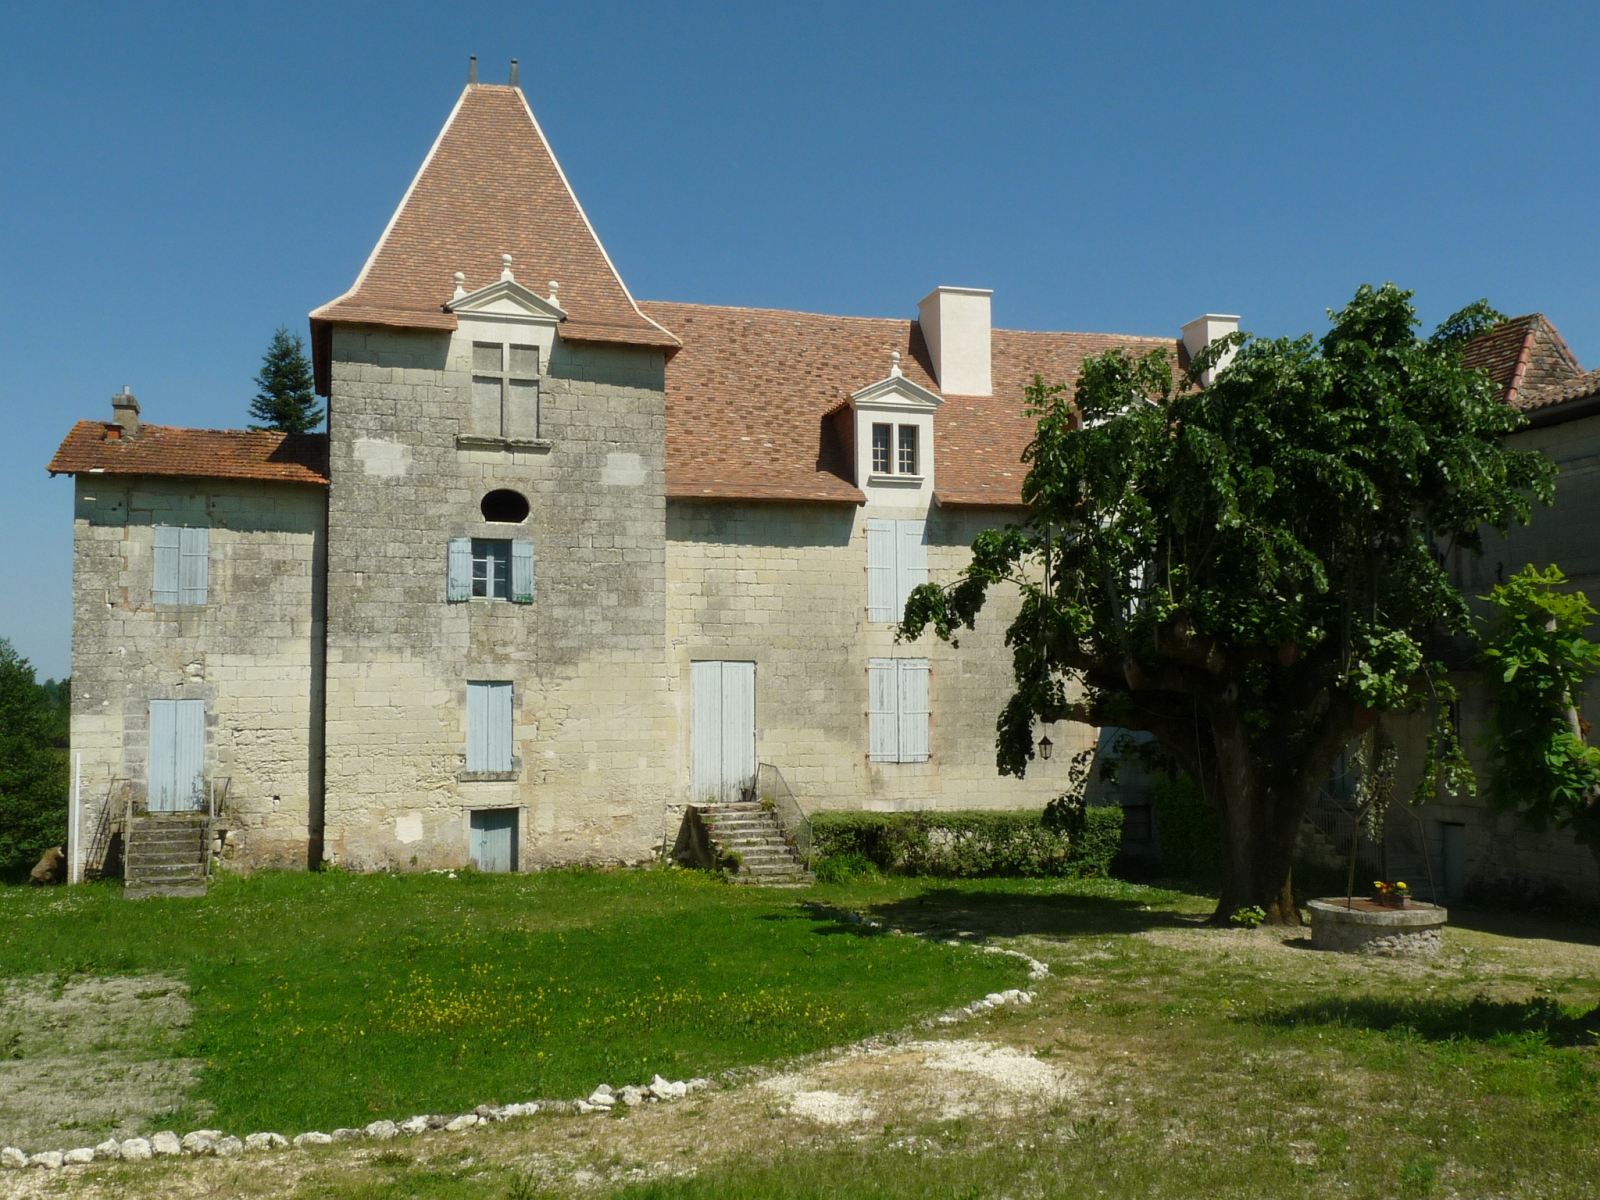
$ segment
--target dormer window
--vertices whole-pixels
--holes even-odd
[[[850,398],[854,414],[855,467],[858,484],[866,491],[868,503],[882,503],[904,508],[920,506],[931,497],[933,483],[934,413],[942,401],[939,395],[907,378],[901,368],[899,352],[891,353],[888,376],[853,393]]]

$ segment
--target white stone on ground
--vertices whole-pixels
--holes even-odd
[[[151,1159],[154,1153],[151,1141],[140,1137],[136,1137],[123,1140],[120,1145],[120,1158],[126,1161],[145,1161]]]
[[[181,1142],[175,1132],[169,1131],[161,1131],[152,1135],[149,1143],[154,1156],[174,1156],[181,1153]]]
[[[302,1148],[310,1146],[330,1145],[334,1140],[329,1134],[319,1131],[308,1131],[295,1136],[292,1140],[292,1144],[297,1148]]]
[[[399,1128],[402,1133],[415,1134],[423,1132],[428,1128],[428,1118],[424,1115],[416,1115],[400,1123]]]
[[[121,1158],[121,1149],[120,1144],[115,1138],[109,1138],[94,1147],[96,1160],[101,1161],[114,1161]]]
[[[459,1132],[474,1127],[480,1123],[480,1118],[475,1114],[469,1113],[457,1116],[446,1123],[444,1129],[450,1132]]]
[[[289,1144],[288,1139],[282,1135],[272,1132],[257,1132],[247,1136],[244,1141],[245,1148],[249,1150],[262,1150],[283,1148]]]
[[[18,1148],[8,1146],[0,1150],[0,1167],[11,1169],[18,1169],[26,1166],[28,1156]]]
[[[67,1165],[80,1165],[92,1163],[95,1157],[95,1151],[88,1147],[70,1149],[63,1154],[63,1163]]]
[[[331,1135],[334,1141],[339,1142],[355,1140],[363,1137],[363,1129],[348,1127],[341,1127],[333,1130]]]
[[[42,1151],[29,1156],[27,1163],[28,1167],[47,1169],[59,1169],[63,1164],[63,1156],[61,1152],[55,1151]]]
[[[180,1145],[182,1150],[186,1153],[192,1155],[205,1155],[213,1152],[217,1141],[223,1136],[220,1130],[195,1130],[183,1136]]]
[[[242,1153],[244,1149],[244,1144],[239,1138],[233,1135],[226,1135],[216,1141],[213,1151],[216,1155],[223,1157],[233,1157]]]
[[[388,1140],[394,1138],[399,1130],[395,1122],[388,1120],[380,1120],[369,1123],[364,1130],[366,1136],[377,1140]]]

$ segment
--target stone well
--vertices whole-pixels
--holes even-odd
[[[1403,908],[1384,905],[1365,899],[1328,898],[1308,900],[1306,907],[1310,914],[1313,947],[1335,951],[1404,956],[1429,956],[1437,953],[1442,945],[1442,928],[1447,922],[1447,909],[1437,905],[1408,900]]]

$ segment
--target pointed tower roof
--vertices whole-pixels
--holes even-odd
[[[568,315],[560,328],[562,338],[676,349],[679,340],[639,309],[598,239],[518,86],[468,84],[351,289],[310,314],[320,382],[326,382],[326,326],[340,322],[423,329],[454,330],[457,318],[447,309],[460,271],[469,292],[499,278],[504,254],[511,254],[519,280],[538,290],[558,280],[562,305]]]
[[[1515,408],[1536,407],[1540,394],[1565,385],[1583,374],[1581,366],[1555,326],[1540,312],[1509,319],[1478,336],[1463,348],[1462,359],[1464,365],[1485,370],[1501,389],[1503,402]]]

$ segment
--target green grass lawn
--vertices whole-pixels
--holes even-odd
[[[675,1080],[840,1044],[1026,979],[1018,962],[907,938],[858,936],[811,912],[792,893],[733,888],[697,872],[556,872],[516,876],[276,874],[220,878],[205,899],[126,902],[116,886],[0,890],[0,979],[164,975],[186,982],[194,1019],[169,1050],[201,1065],[189,1101],[163,1121],[178,1130],[204,1124],[242,1133],[258,1129],[305,1130],[468,1108],[478,1103],[582,1095],[599,1082],[643,1082],[656,1072]]]

